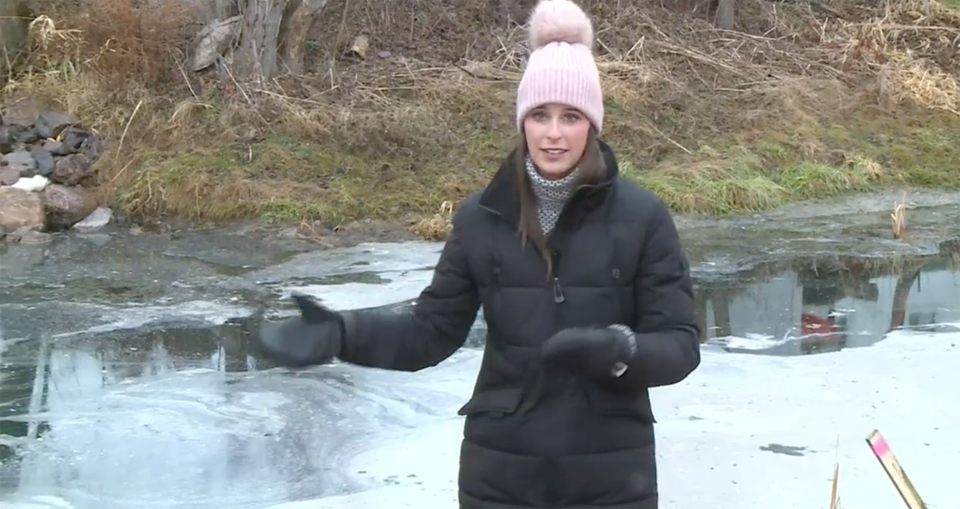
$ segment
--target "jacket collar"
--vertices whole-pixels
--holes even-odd
[[[518,177],[519,173],[514,167],[513,158],[508,155],[503,162],[492,180],[484,190],[480,199],[480,206],[498,215],[514,224],[519,224],[520,208],[518,187],[521,183]],[[580,186],[571,198],[571,203],[578,208],[582,206],[589,208],[593,205],[601,202],[619,175],[618,163],[612,148],[602,141],[598,140],[602,156],[607,170],[602,181],[596,184]]]

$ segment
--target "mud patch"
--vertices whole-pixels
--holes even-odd
[[[760,450],[777,454],[796,457],[804,456],[806,452],[808,452],[806,447],[791,446],[772,443],[765,446],[761,446]]]

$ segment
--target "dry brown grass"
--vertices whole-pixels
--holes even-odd
[[[898,203],[895,203],[894,209],[891,215],[891,224],[893,237],[896,239],[907,239],[908,235],[906,225],[906,210],[908,205],[906,201],[906,194],[905,192],[902,198]]]
[[[452,226],[452,221],[455,205],[449,201],[444,201],[441,205],[439,211],[431,217],[424,218],[415,223],[412,228],[412,231],[427,240],[439,240],[445,238]]]
[[[494,27],[486,5],[443,0],[424,4],[416,0],[331,2],[323,22],[311,39],[307,76],[282,75],[265,86],[251,86],[230,77],[197,76],[184,72],[185,49],[199,26],[177,0],[138,3],[122,0],[37,1],[34,10],[47,16],[33,24],[34,50],[27,66],[5,87],[5,99],[29,94],[77,114],[113,142],[98,165],[103,196],[134,216],[178,215],[206,221],[254,216],[291,221],[306,219],[336,224],[361,218],[404,220],[433,237],[446,212],[436,213],[438,204],[458,201],[487,182],[511,140],[514,93],[526,53],[522,29]],[[846,0],[830,3],[830,14],[806,4],[742,0],[739,31],[718,30],[683,6],[651,1],[625,3],[593,0],[598,56],[607,102],[606,140],[618,149],[626,174],[654,190],[677,210],[712,213],[758,210],[796,199],[817,198],[887,184],[960,185],[953,163],[960,151],[960,121],[954,40],[960,35],[960,14],[932,0],[912,0],[865,6]],[[335,57],[361,32],[370,34],[371,54],[388,50],[393,56],[358,62]]]

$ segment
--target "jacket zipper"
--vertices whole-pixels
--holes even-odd
[[[552,258],[553,274],[553,295],[555,303],[560,304],[564,302],[565,298],[561,284],[558,275],[558,271],[560,263],[560,253],[558,249],[553,249],[551,254]]]

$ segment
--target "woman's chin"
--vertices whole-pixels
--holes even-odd
[[[573,167],[572,165],[565,162],[552,162],[546,161],[541,163],[534,160],[539,174],[543,177],[549,180],[558,180],[568,175],[572,171]]]

